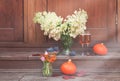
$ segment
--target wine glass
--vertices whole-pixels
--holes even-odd
[[[79,41],[81,45],[82,49],[82,55],[86,55],[84,53],[86,47],[87,49],[91,41],[91,34],[87,29],[85,32],[80,35],[80,37]]]

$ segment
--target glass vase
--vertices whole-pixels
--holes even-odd
[[[43,77],[48,77],[52,76],[52,63],[48,62],[44,62],[43,64],[42,73]]]
[[[70,52],[73,40],[69,35],[62,35],[61,40],[62,41],[62,45],[63,49],[62,54],[67,55],[69,55],[71,51]]]

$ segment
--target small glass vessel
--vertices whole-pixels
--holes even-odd
[[[48,62],[43,62],[43,64],[42,73],[43,77],[48,77],[52,76],[52,71],[53,73],[52,68],[52,63]]]
[[[69,35],[62,35],[61,40],[62,41],[62,45],[63,49],[62,54],[67,55],[69,55],[71,51],[70,52],[73,40]]]

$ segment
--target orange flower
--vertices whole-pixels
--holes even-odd
[[[46,61],[53,63],[56,59],[56,53],[55,52],[51,53],[49,53],[49,54],[45,52],[46,53],[40,56],[45,58],[45,62]]]
[[[56,59],[56,55],[54,54],[50,54],[48,59],[47,60],[47,61],[52,62],[54,62]]]

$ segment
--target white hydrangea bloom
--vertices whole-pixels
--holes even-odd
[[[86,11],[79,9],[79,10],[74,12],[74,14],[67,16],[65,20],[63,22],[63,18],[59,16],[57,16],[55,12],[49,12],[43,11],[45,12],[40,12],[36,13],[34,19],[33,18],[34,23],[36,23],[40,24],[41,28],[41,30],[45,31],[44,32],[44,35],[48,35],[49,38],[52,38],[57,41],[61,38],[61,35],[69,35],[74,38],[75,38],[82,33],[83,33],[86,28],[86,23],[88,18],[87,13]]]
[[[49,38],[52,38],[57,41],[59,40],[61,36],[61,32],[60,27],[57,27],[52,30],[51,31],[49,34]]]
[[[64,23],[68,24],[69,34],[71,37],[75,38],[83,32],[84,32],[85,28],[86,30],[86,26],[87,18],[88,18],[87,13],[83,10],[80,9],[79,11],[75,11],[74,14],[70,15],[72,16],[67,16],[67,18]]]
[[[58,34],[59,32],[57,34],[57,31],[55,36],[54,30],[55,31],[56,31],[56,27],[57,27],[62,24],[63,18],[57,16],[55,12],[49,12],[43,11],[45,12],[40,12],[36,13],[34,19],[33,18],[34,23],[36,23],[40,24],[41,28],[41,30],[45,31],[44,32],[44,35],[49,35],[49,37],[55,39],[55,40],[59,40],[60,38],[60,34]]]

